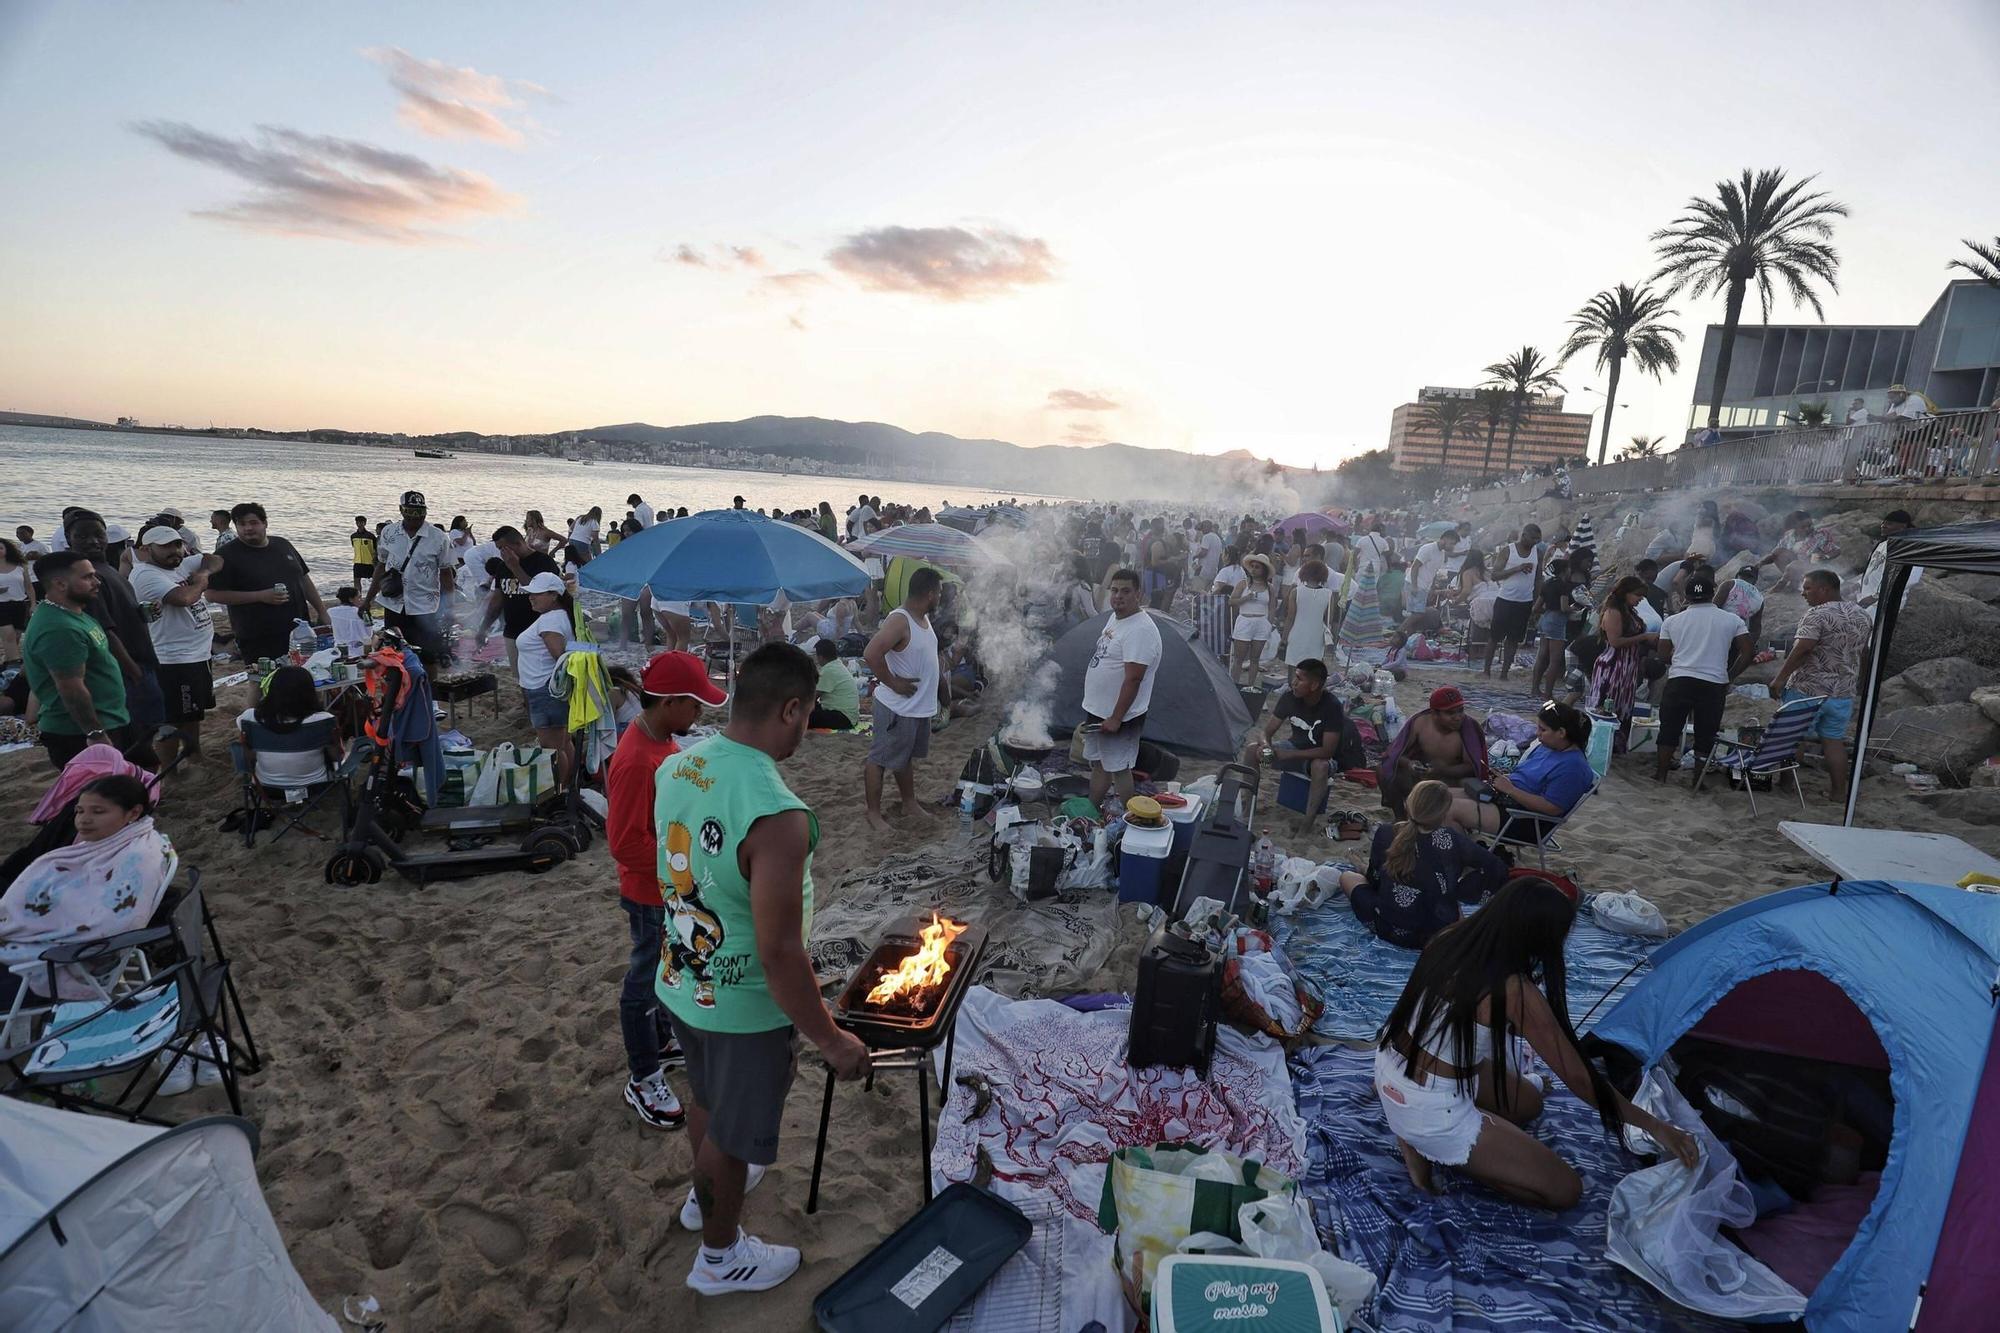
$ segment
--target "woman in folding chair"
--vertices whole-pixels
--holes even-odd
[[[1576,708],[1557,702],[1545,703],[1536,716],[1537,741],[1511,775],[1496,773],[1489,784],[1479,785],[1476,791],[1454,797],[1450,823],[1469,834],[1494,834],[1508,829],[1508,841],[1539,842],[1549,828],[1563,819],[1592,789],[1596,780],[1584,750],[1590,733],[1591,720]]]
[[[241,814],[246,847],[252,845],[258,825],[269,822],[263,810],[263,796],[275,792],[281,802],[309,801],[334,781],[338,756],[338,727],[333,714],[323,709],[310,672],[301,666],[283,666],[272,674],[257,705],[238,716],[239,743],[233,747],[237,768],[244,778],[244,805]],[[288,821],[287,828],[299,825],[303,810]]]
[[[75,842],[45,853],[29,864],[0,898],[0,994],[0,1048],[26,1034],[10,1032],[18,1016],[56,999],[77,1000],[107,998],[106,981],[116,984],[115,974],[46,965],[41,958],[48,949],[102,939],[147,925],[171,879],[176,860],[171,844],[153,825],[151,788],[137,777],[118,773],[89,781],[75,799]]]

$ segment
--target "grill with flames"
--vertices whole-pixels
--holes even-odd
[[[839,1024],[873,1047],[926,1047],[944,1037],[984,948],[985,934],[977,925],[953,921],[933,912],[926,923],[912,917],[889,930],[850,980],[835,1010]]]

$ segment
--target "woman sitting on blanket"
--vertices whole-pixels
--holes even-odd
[[[1529,1046],[1573,1093],[1598,1110],[1604,1129],[1614,1135],[1630,1122],[1691,1169],[1699,1158],[1694,1138],[1631,1103],[1579,1054],[1567,1007],[1564,946],[1577,909],[1567,894],[1547,880],[1527,876],[1508,883],[1483,908],[1437,934],[1424,949],[1381,1034],[1373,1072],[1378,1099],[1415,1185],[1432,1192],[1432,1163],[1451,1165],[1513,1200],[1562,1211],[1581,1198],[1582,1183],[1577,1171],[1521,1127],[1538,1116],[1543,1102],[1540,1082],[1521,1073],[1522,1045]]]
[[[1339,888],[1347,894],[1356,916],[1387,943],[1420,950],[1437,932],[1459,920],[1461,903],[1477,905],[1504,885],[1509,867],[1491,852],[1448,824],[1453,795],[1444,782],[1428,780],[1417,783],[1406,800],[1408,819],[1375,827],[1367,874],[1342,873]]]

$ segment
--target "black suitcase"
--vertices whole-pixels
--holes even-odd
[[[1257,773],[1240,764],[1225,764],[1218,771],[1218,789],[1213,806],[1197,826],[1170,911],[1172,919],[1183,919],[1188,904],[1204,896],[1220,902],[1227,911],[1246,916],[1250,898],[1248,868],[1253,847],[1257,802]],[[1239,813],[1239,802],[1247,807]]]
[[[1128,1041],[1128,1064],[1134,1068],[1158,1067],[1191,1068],[1206,1079],[1216,1041],[1221,1006],[1222,962],[1202,943],[1174,934],[1165,925],[1156,930],[1140,957]]]

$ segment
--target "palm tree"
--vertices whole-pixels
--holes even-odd
[[[1506,390],[1496,387],[1481,387],[1475,391],[1475,419],[1483,420],[1487,426],[1485,448],[1481,471],[1482,477],[1490,471],[1491,459],[1498,427],[1509,419],[1511,406],[1510,396]]]
[[[1815,403],[1797,403],[1791,413],[1791,417],[1799,428],[1818,428],[1828,424],[1832,410],[1827,402],[1822,401]]]
[[[1449,446],[1458,430],[1474,421],[1478,412],[1473,403],[1463,399],[1447,398],[1426,403],[1417,421],[1420,427],[1437,431],[1441,435],[1440,468],[1448,466]]]
[[[1649,458],[1657,456],[1660,452],[1665,437],[1638,435],[1634,435],[1623,456],[1631,458]]]
[[[1622,283],[1614,289],[1597,293],[1570,319],[1573,329],[1558,358],[1564,363],[1582,351],[1595,348],[1597,369],[1609,371],[1598,459],[1601,465],[1607,457],[1609,432],[1624,360],[1629,356],[1637,368],[1658,379],[1679,369],[1679,355],[1673,341],[1682,337],[1681,331],[1662,321],[1678,312],[1666,308],[1666,298],[1642,284],[1638,289]]]
[[[2000,288],[2000,235],[1996,235],[1992,244],[1988,245],[1966,238],[1962,243],[1977,258],[1973,259],[1954,259],[1947,264],[1947,269],[1961,269],[1990,286]]]
[[[1718,181],[1714,198],[1691,197],[1684,213],[1669,226],[1651,235],[1661,264],[1655,278],[1670,279],[1667,298],[1688,287],[1697,298],[1719,289],[1726,298],[1707,426],[1718,429],[1733,349],[1747,290],[1755,282],[1765,323],[1769,321],[1775,279],[1783,282],[1794,304],[1808,305],[1821,320],[1825,314],[1813,282],[1837,292],[1838,255],[1829,242],[1834,218],[1848,216],[1848,208],[1820,192],[1806,191],[1816,175],[1788,184],[1782,169],[1744,170],[1739,181]]]
[[[1547,364],[1538,349],[1528,344],[1504,360],[1488,366],[1484,371],[1493,386],[1505,390],[1508,399],[1507,426],[1507,449],[1502,471],[1511,471],[1512,457],[1518,429],[1525,418],[1529,395],[1563,388],[1554,376],[1559,364]]]

